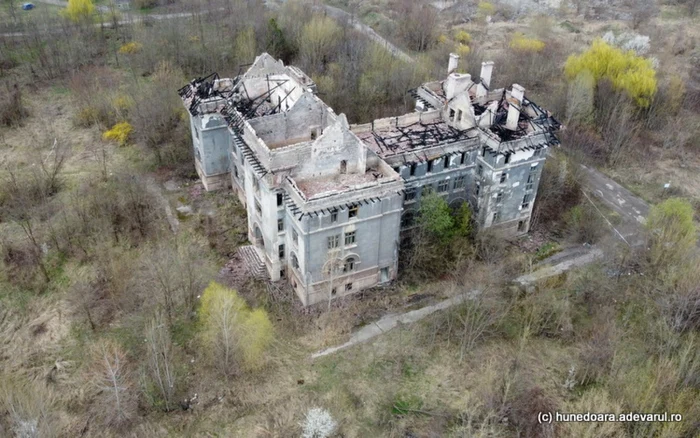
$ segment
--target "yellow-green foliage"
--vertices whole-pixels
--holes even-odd
[[[650,255],[652,264],[657,265],[673,263],[685,260],[695,245],[697,238],[697,232],[693,217],[694,212],[691,203],[679,198],[670,198],[659,204],[652,207],[648,216],[646,224],[650,239]]]
[[[520,33],[516,33],[512,38],[510,43],[510,47],[515,50],[525,52],[539,52],[543,50],[545,46],[544,42],[534,38],[527,38],[524,34]]]
[[[129,109],[133,104],[133,100],[129,96],[123,95],[119,95],[114,98],[112,102],[115,109],[119,111],[124,111]]]
[[[74,22],[78,22],[87,21],[93,14],[95,10],[95,7],[91,0],[69,0],[68,4],[62,13],[65,17]]]
[[[469,46],[465,44],[459,44],[456,48],[455,50],[457,54],[461,57],[465,57],[467,55],[471,52],[471,50]]]
[[[235,290],[229,289],[213,281],[205,290],[202,295],[200,308],[198,313],[204,342],[208,353],[215,355],[226,349],[231,349],[233,354],[238,357],[228,360],[242,363],[246,369],[255,369],[262,364],[263,355],[272,340],[273,328],[266,311],[262,309],[251,310]],[[214,361],[221,362],[221,357],[214,357]],[[221,345],[228,342],[230,345]],[[224,366],[230,365],[224,362]]]
[[[492,15],[495,13],[495,7],[492,3],[488,2],[480,2],[477,7],[477,10],[479,14],[483,16]]]
[[[455,40],[460,43],[466,45],[468,45],[471,41],[471,35],[467,32],[463,30],[459,30],[455,32]]]
[[[115,125],[109,130],[103,133],[103,139],[106,140],[116,141],[120,146],[126,145],[130,135],[133,131],[133,127],[127,122],[120,122]]]
[[[130,54],[137,53],[143,48],[142,44],[138,42],[132,41],[133,42],[126,43],[119,48],[119,53],[124,54]]]
[[[597,82],[602,79],[608,79],[616,89],[625,91],[640,107],[647,107],[657,90],[657,83],[656,74],[650,60],[637,55],[632,51],[625,52],[606,43],[601,39],[596,39],[588,50],[579,55],[571,55],[566,62],[565,71],[569,79],[573,79],[581,72],[585,70],[589,71]]]

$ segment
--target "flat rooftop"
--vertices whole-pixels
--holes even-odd
[[[383,182],[396,181],[401,179],[396,175],[387,175],[377,168],[368,168],[365,173],[358,173],[338,174],[320,177],[300,179],[292,178],[294,182],[299,190],[307,200],[338,194],[376,185]]]

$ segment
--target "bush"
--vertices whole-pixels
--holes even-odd
[[[25,106],[22,99],[22,94],[19,87],[15,82],[12,86],[6,81],[4,85],[5,91],[0,98],[0,124],[7,126],[14,126],[21,125],[23,120],[29,115],[29,112]]]
[[[95,11],[95,7],[91,0],[69,0],[67,6],[62,12],[63,15],[70,20],[77,23],[90,20]]]
[[[697,230],[693,219],[694,213],[693,206],[688,202],[679,198],[672,198],[652,207],[647,219],[646,225],[650,247],[649,260],[652,266],[659,267],[677,264],[686,259],[695,246],[697,239]]]
[[[539,52],[543,50],[545,46],[545,43],[537,39],[527,37],[521,33],[516,33],[512,38],[510,42],[510,48],[518,51],[527,52]]]
[[[133,130],[133,127],[127,122],[120,122],[112,127],[111,129],[103,133],[103,139],[117,142],[121,147],[126,145]]]
[[[119,51],[120,54],[131,54],[140,52],[143,47],[142,43],[137,42],[133,41],[132,42],[126,43],[120,47],[118,51]]]

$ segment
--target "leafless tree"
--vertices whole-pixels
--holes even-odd
[[[93,384],[99,392],[98,399],[102,402],[95,405],[95,413],[103,420],[105,424],[117,428],[123,427],[128,424],[135,414],[136,403],[127,356],[120,346],[113,342],[103,341],[95,349],[94,355]]]
[[[15,377],[0,376],[0,408],[3,413],[7,413],[7,417],[0,418],[0,434],[3,434],[5,423],[8,427],[7,436],[14,436],[18,438],[49,438],[57,436],[53,408],[55,401],[55,397],[51,389],[38,382],[21,381]]]
[[[174,401],[176,390],[176,378],[174,360],[174,351],[170,336],[170,332],[166,321],[162,313],[158,311],[148,324],[147,323],[145,334],[147,353],[147,367],[149,376],[151,380],[155,384],[164,405],[165,411],[170,411],[174,406]]]

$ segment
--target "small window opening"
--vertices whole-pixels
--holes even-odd
[[[506,174],[505,172],[501,174],[500,179],[500,183],[504,183],[506,181],[507,177],[507,172]]]
[[[444,159],[443,167],[446,169],[449,168],[449,156],[445,156]]]
[[[282,206],[283,204],[283,194],[281,193],[277,193],[277,197],[276,198],[277,202],[277,206]]]
[[[466,158],[466,152],[462,152],[461,154],[460,161],[460,165],[461,165],[465,164]]]
[[[354,288],[353,287],[352,283],[349,283],[345,285],[345,289],[346,291],[350,291]]]
[[[525,229],[525,221],[519,221],[518,224],[518,232],[523,232]]]
[[[427,166],[427,172],[432,172],[433,168],[433,160],[429,160]]]
[[[449,119],[452,121],[456,120],[455,119],[455,111],[454,109],[450,109],[449,112]]]
[[[345,174],[347,171],[347,161],[345,160],[341,160],[340,165],[340,174]]]
[[[331,222],[333,223],[337,222],[338,218],[338,212],[337,210],[333,210],[331,213]]]
[[[349,209],[349,213],[348,214],[349,218],[354,218],[358,216],[359,206],[354,206]]]
[[[417,165],[416,163],[412,163],[410,169],[410,176],[414,176],[416,171]]]

